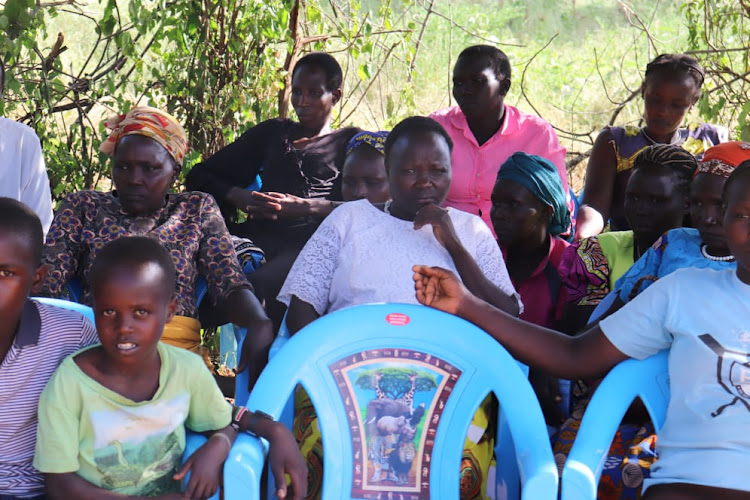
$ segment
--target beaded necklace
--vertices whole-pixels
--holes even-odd
[[[703,257],[710,260],[720,262],[727,262],[734,261],[735,259],[734,255],[721,256],[715,256],[708,253],[707,248],[707,244],[701,244],[700,250]]]

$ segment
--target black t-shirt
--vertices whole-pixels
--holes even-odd
[[[346,144],[360,129],[351,127],[338,130],[326,135],[310,139],[303,139],[295,145],[294,140],[301,135],[300,125],[290,120],[272,119],[261,123],[247,131],[234,142],[219,151],[207,160],[194,166],[186,177],[186,189],[210,193],[217,201],[231,232],[256,239],[260,245],[262,240],[273,235],[277,237],[290,236],[289,230],[306,225],[305,221],[248,221],[242,224],[233,224],[237,219],[237,209],[227,201],[226,196],[231,187],[248,188],[260,174],[263,192],[275,191],[306,198],[322,198],[336,201],[341,200],[341,171],[344,165]]]

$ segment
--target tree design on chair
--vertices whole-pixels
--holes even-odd
[[[407,350],[385,350],[381,351],[365,351],[334,363],[331,367],[347,410],[353,443],[354,475],[353,494],[361,498],[395,498],[407,500],[420,500],[429,498],[430,457],[438,424],[447,399],[461,372],[449,364],[428,354]]]

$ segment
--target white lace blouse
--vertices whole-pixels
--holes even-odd
[[[302,250],[290,271],[278,297],[279,301],[289,305],[292,295],[309,304],[321,315],[347,307],[365,303],[384,302],[416,303],[412,266],[418,264],[443,267],[458,272],[447,250],[436,240],[431,224],[415,231],[412,221],[405,221],[384,213],[365,200],[342,204],[327,217]],[[511,282],[499,247],[485,223],[479,217],[451,208],[449,214],[459,238],[487,278],[507,294],[514,295],[520,304],[520,299]]]

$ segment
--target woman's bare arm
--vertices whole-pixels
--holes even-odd
[[[570,379],[600,376],[627,357],[610,342],[597,325],[580,335],[574,337],[522,321],[501,311],[470,293],[453,273],[443,269],[424,266],[414,266],[414,277],[417,300],[421,303],[459,316],[473,323],[487,332],[500,343],[517,359],[522,362],[558,377]]]
[[[595,142],[587,166],[582,204],[578,212],[576,223],[576,240],[597,235],[603,230],[610,216],[611,206],[613,198],[615,179],[617,173],[616,158],[615,152],[611,144],[612,136],[608,128],[600,133]]]
[[[420,209],[415,218],[415,229],[419,229],[425,225],[431,224],[436,238],[448,251],[465,286],[475,295],[496,307],[514,316],[518,316],[520,312],[520,306],[516,297],[507,294],[487,278],[473,257],[463,245],[457,235],[451,219],[446,210],[435,205],[429,205]]]
[[[292,295],[286,318],[286,325],[291,336],[313,321],[319,318],[320,316],[311,304],[303,301],[296,296]]]

